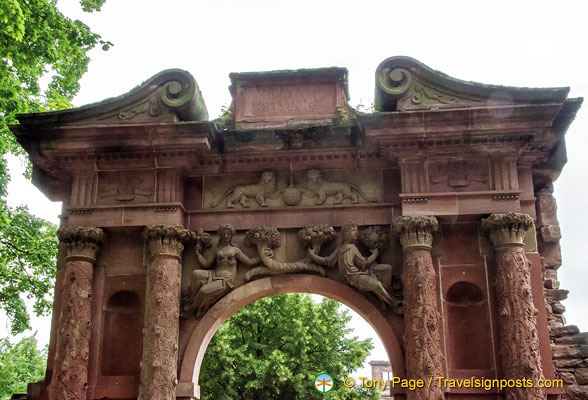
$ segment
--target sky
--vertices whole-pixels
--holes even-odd
[[[198,82],[212,119],[220,115],[222,106],[230,105],[228,73],[236,72],[340,66],[348,68],[351,105],[370,105],[373,101],[375,71],[380,62],[391,56],[402,55],[413,57],[432,68],[459,79],[489,84],[525,87],[570,87],[570,97],[588,96],[588,31],[585,20],[588,10],[587,1],[531,1],[494,1],[490,2],[454,1],[319,1],[169,0],[107,0],[101,11],[91,14],[83,13],[75,0],[58,0],[58,6],[69,18],[79,18],[114,45],[109,51],[93,50],[88,71],[81,80],[81,89],[73,104],[79,106],[123,94],[158,72],[168,68],[180,68],[189,71]],[[555,185],[562,239],[563,266],[559,270],[560,287],[571,290],[565,303],[567,321],[588,331],[588,272],[583,252],[588,224],[588,178],[587,104],[579,113],[567,134],[568,163]],[[39,215],[56,222],[61,205],[51,203],[13,172],[9,201],[13,205],[25,203]],[[356,323],[357,336],[374,335],[364,324]],[[372,359],[386,358],[379,342]],[[37,329],[45,331],[46,318],[36,324]],[[19,163],[13,161],[10,166],[16,171]]]

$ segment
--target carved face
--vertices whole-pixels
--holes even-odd
[[[261,180],[262,182],[266,184],[273,184],[275,181],[275,173],[271,171],[265,171],[262,173]]]
[[[321,172],[318,170],[316,170],[312,169],[314,170],[309,170],[307,173],[307,178],[309,182],[314,182],[312,183],[320,182],[321,180]]]
[[[358,235],[358,229],[357,225],[350,223],[346,223],[343,227],[341,232],[344,240],[348,242],[352,242],[356,240]]]
[[[232,236],[232,232],[228,229],[221,229],[219,233],[220,237],[220,241],[223,243],[228,243],[230,240]]]

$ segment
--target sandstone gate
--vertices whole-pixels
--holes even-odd
[[[558,228],[552,185],[566,161],[564,135],[581,104],[581,99],[567,99],[568,88],[531,89],[484,85],[452,79],[408,57],[393,57],[381,62],[375,73],[375,112],[358,113],[348,105],[347,69],[339,68],[230,74],[232,106],[221,118],[211,121],[195,80],[184,70],[165,70],[123,96],[71,110],[19,116],[20,124],[11,128],[34,162],[33,181],[51,200],[63,202],[56,291],[47,372],[44,384],[29,387],[29,399],[199,399],[198,372],[208,342],[222,322],[245,305],[261,297],[288,292],[313,292],[339,300],[359,312],[374,328],[386,347],[394,376],[428,380],[432,377],[530,379],[534,385],[498,391],[481,388],[449,388],[435,383],[414,391],[393,388],[395,399],[539,399],[584,398],[586,337],[564,323],[556,272],[561,263]],[[565,378],[566,388],[538,388],[539,379]]]

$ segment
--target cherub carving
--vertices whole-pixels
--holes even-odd
[[[188,318],[195,313],[197,317],[201,316],[218,300],[227,293],[234,289],[236,284],[235,280],[237,275],[237,261],[249,266],[253,266],[261,262],[259,257],[250,258],[241,251],[232,241],[232,237],[236,232],[230,224],[221,224],[218,229],[219,240],[214,253],[205,258],[202,253],[202,248],[210,239],[210,234],[200,233],[202,239],[196,241],[196,255],[199,266],[203,269],[195,269],[192,273],[190,286],[183,296],[182,318]],[[216,267],[210,271],[204,270],[211,267],[216,261]]]
[[[230,189],[223,194],[219,200],[211,205],[212,208],[218,207],[226,198],[227,200],[226,208],[234,208],[233,202],[239,202],[243,208],[250,208],[248,198],[255,198],[258,204],[262,207],[268,207],[267,199],[276,197],[278,195],[276,185],[276,177],[274,171],[264,171],[261,176],[259,183],[250,185],[240,185]]]
[[[376,200],[369,198],[367,198],[361,190],[352,184],[341,182],[330,182],[323,179],[320,171],[315,169],[307,171],[307,183],[304,193],[312,197],[316,197],[315,204],[320,205],[324,204],[329,196],[335,196],[334,204],[341,204],[344,199],[350,199],[352,204],[355,204],[359,202],[359,196],[370,202],[374,202]]]
[[[371,255],[365,259],[355,244],[358,234],[358,229],[357,225],[351,222],[347,222],[341,229],[342,242],[337,249],[327,257],[322,257],[318,255],[316,249],[309,247],[308,253],[312,260],[318,264],[330,266],[338,265],[338,272],[345,282],[361,291],[372,292],[380,301],[384,308],[386,304],[392,307],[393,312],[401,314],[401,301],[390,294],[392,287],[392,267],[387,264],[378,264],[374,265],[379,254],[379,250],[377,246],[371,249]]]

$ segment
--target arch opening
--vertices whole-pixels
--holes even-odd
[[[180,331],[188,337],[183,341],[179,378],[180,383],[192,383],[197,391],[202,360],[210,341],[221,325],[233,315],[242,308],[262,298],[287,293],[306,293],[315,294],[330,298],[347,306],[358,314],[371,325],[383,344],[389,359],[392,372],[394,376],[405,377],[405,371],[403,353],[397,337],[402,335],[403,325],[403,319],[383,312],[364,296],[355,290],[340,282],[318,276],[299,274],[301,275],[286,275],[270,277],[247,283],[225,296],[217,303],[199,320],[193,319],[184,321]]]

